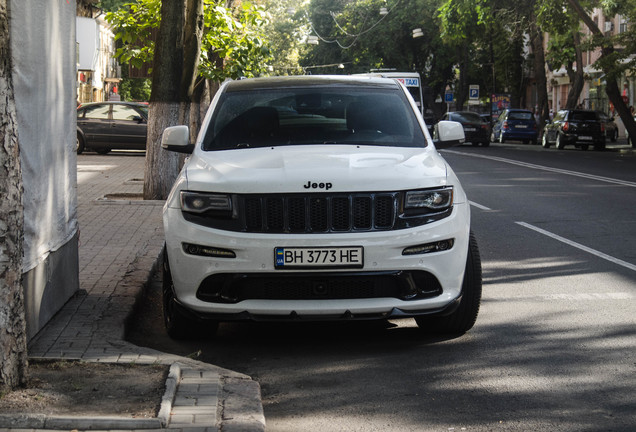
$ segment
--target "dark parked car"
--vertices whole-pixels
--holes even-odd
[[[559,110],[555,115],[552,121],[545,126],[542,141],[543,147],[548,148],[553,144],[559,149],[563,149],[565,145],[574,145],[586,151],[590,145],[594,146],[596,150],[603,150],[605,147],[605,130],[604,125],[601,121],[597,112],[590,110],[566,110]]]
[[[91,149],[101,154],[107,154],[111,149],[146,150],[146,144],[148,109],[147,104],[132,102],[98,102],[79,105],[77,111],[77,153],[81,154],[85,149]]]
[[[618,138],[618,127],[614,121],[614,117],[611,117],[601,111],[597,111],[600,121],[604,124],[605,130],[605,135],[607,139],[611,140],[611,142],[616,142]]]
[[[503,143],[509,140],[521,141],[525,144],[530,143],[537,144],[538,131],[536,122],[533,114],[530,110],[516,109],[505,109],[500,115],[497,120],[493,125],[490,137],[490,141]]]
[[[474,112],[466,111],[458,111],[456,112],[448,112],[444,114],[440,120],[456,121],[462,124],[465,135],[465,142],[470,142],[474,146],[481,144],[488,147],[490,143],[489,139],[490,125],[482,119],[480,115]]]

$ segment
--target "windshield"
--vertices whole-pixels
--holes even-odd
[[[594,112],[590,111],[573,111],[570,118],[571,121],[596,121],[597,119],[596,115]]]
[[[462,122],[465,123],[467,122],[480,123],[482,122],[482,118],[478,114],[471,112],[457,112],[449,114],[449,120]]]
[[[204,139],[203,149],[209,151],[251,147],[324,144],[352,144],[409,147],[425,147],[427,143],[415,114],[402,91],[386,89],[330,86],[326,87],[265,89],[250,91],[226,92],[219,100]]]
[[[534,118],[531,112],[510,112],[508,118],[510,120],[534,120]]]

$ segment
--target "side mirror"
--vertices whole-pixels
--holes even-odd
[[[437,149],[444,149],[462,144],[465,140],[465,135],[463,127],[460,122],[450,121],[439,121],[434,128],[434,144]]]
[[[195,144],[190,144],[189,139],[189,130],[188,126],[181,125],[166,128],[162,134],[161,145],[163,149],[170,151],[181,153],[192,153]]]
[[[144,121],[143,117],[139,116],[134,116],[133,118],[132,116],[132,121],[134,121],[138,123],[143,123]]]

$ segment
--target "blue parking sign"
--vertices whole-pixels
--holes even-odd
[[[470,85],[469,90],[469,99],[479,99],[479,85]]]
[[[445,95],[445,102],[448,103],[452,103],[453,101],[453,93],[451,92],[446,92]]]

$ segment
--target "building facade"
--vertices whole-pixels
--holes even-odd
[[[109,26],[101,16],[94,18],[77,16],[76,21],[77,77],[77,99],[80,103],[110,100],[118,100],[119,93],[118,86],[121,79],[121,72],[120,67],[115,59],[115,42],[114,35]]]

